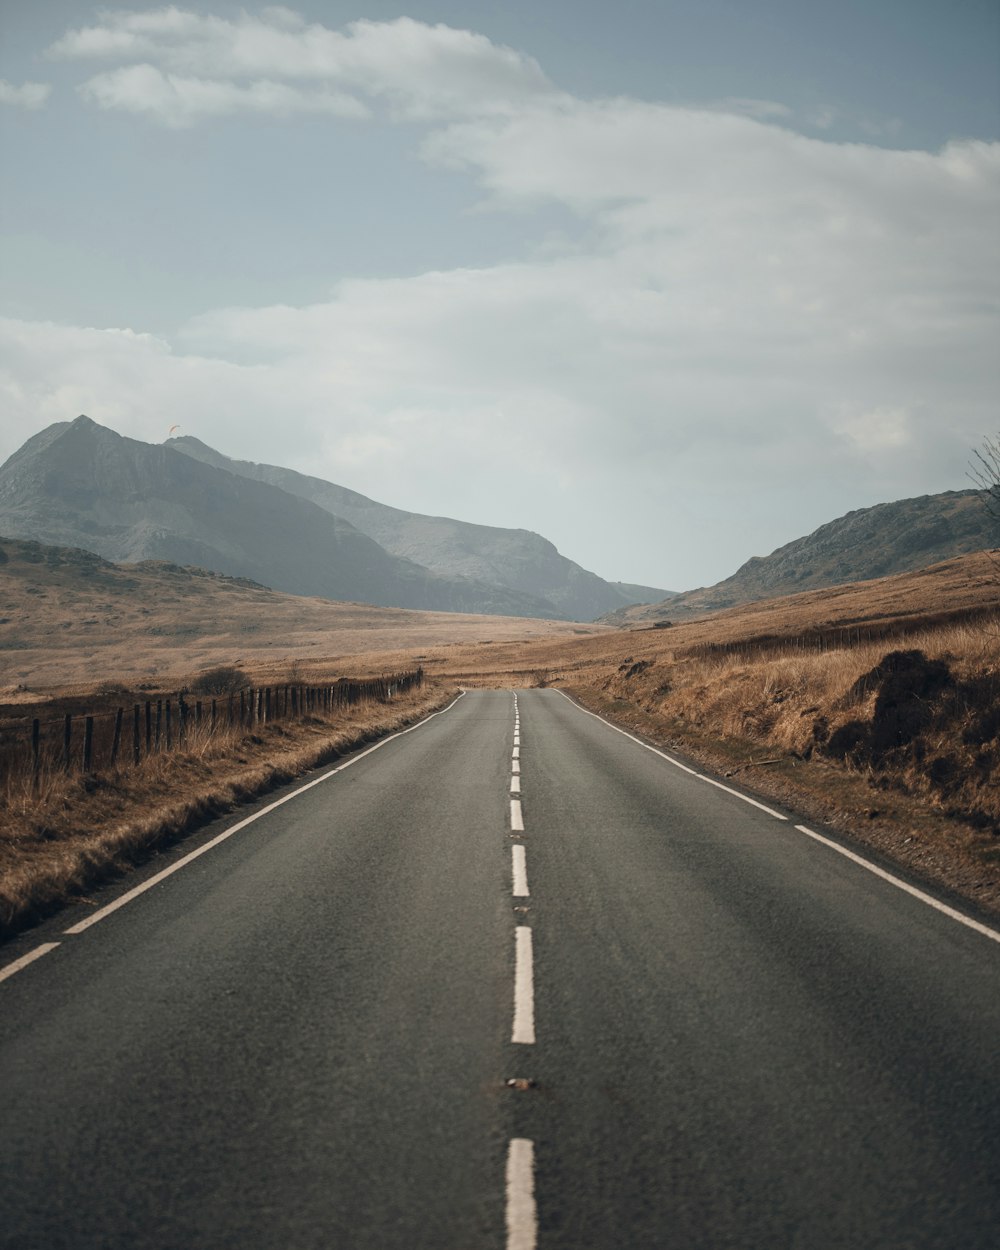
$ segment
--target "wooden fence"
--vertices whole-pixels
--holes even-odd
[[[84,773],[135,767],[150,757],[187,748],[195,738],[202,742],[219,733],[250,732],[269,723],[333,715],[340,709],[367,702],[388,702],[396,695],[423,685],[423,669],[367,679],[342,678],[335,683],[319,686],[295,684],[249,688],[218,698],[196,698],[185,692],[101,711],[67,712],[57,717],[6,720],[0,730],[0,784],[29,773],[36,781],[47,772]]]

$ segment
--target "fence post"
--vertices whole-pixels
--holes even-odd
[[[187,716],[187,705],[184,700],[183,693],[179,691],[178,698],[178,746],[183,747],[186,742]]]
[[[83,756],[83,769],[84,773],[90,773],[92,768],[92,751],[94,720],[92,714],[85,717],[85,726]]]
[[[158,753],[161,748],[161,742],[163,722],[163,700],[157,700],[156,705],[155,732],[155,747]]]
[[[33,787],[37,788],[40,777],[40,722],[38,718],[32,720],[32,732],[31,736],[32,754],[32,765]]]
[[[111,752],[111,766],[114,767],[117,763],[121,738],[123,715],[123,708],[119,707],[116,711],[114,730]]]
[[[151,700],[145,702],[145,750],[147,758],[151,754],[152,746]]]
[[[64,770],[69,773],[71,762],[72,717],[68,712],[65,716],[63,746],[63,756]]]
[[[172,748],[172,711],[170,697],[165,700],[165,732],[166,750],[169,752]]]
[[[133,734],[132,753],[133,763],[136,767],[140,763],[141,757],[140,705],[134,703],[133,712]]]

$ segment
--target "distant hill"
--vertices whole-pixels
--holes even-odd
[[[163,560],[246,578],[290,593],[408,608],[543,617],[551,614],[551,605],[535,596],[458,577],[448,578],[388,552],[346,520],[266,482],[250,480],[199,461],[172,448],[124,438],[82,416],[69,423],[56,423],[32,438],[0,468],[0,535],[86,549],[115,562]]]
[[[914,571],[929,565],[1000,544],[1000,527],[983,506],[980,491],[969,490],[917,497],[857,510],[826,524],[809,535],[786,544],[766,557],[752,557],[734,575],[710,587],[689,591],[656,604],[632,608],[603,617],[606,622],[619,624],[668,618],[673,621],[688,620],[739,605],[816,589]]]
[[[145,688],[176,688],[200,671],[220,664],[242,664],[271,683],[315,675],[320,679],[401,667],[399,651],[409,651],[432,673],[458,652],[457,643],[476,649],[487,633],[494,662],[528,639],[575,639],[604,632],[605,627],[572,622],[408,610],[294,595],[271,590],[246,580],[160,560],[118,565],[88,551],[2,537],[0,545],[0,704],[38,701],[49,687],[93,688],[104,682],[148,683]]]
[[[266,482],[346,520],[392,554],[413,561],[443,576],[468,578],[542,599],[549,605],[548,615],[586,621],[633,603],[658,601],[670,593],[658,588],[608,582],[561,555],[551,542],[529,530],[500,528],[400,510],[333,483],[277,466],[230,459],[190,435],[168,440],[166,445],[199,461],[252,480]]]

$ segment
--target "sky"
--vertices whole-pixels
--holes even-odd
[[[601,576],[678,590],[703,585],[857,507],[968,486],[973,451],[1000,428],[1000,7],[992,0],[533,0],[299,4],[292,7],[95,7],[70,0],[0,0],[0,460],[45,425],[84,413],[124,435],[159,443],[173,425],[233,457],[287,465],[410,510],[537,531]]]

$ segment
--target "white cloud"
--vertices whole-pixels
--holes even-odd
[[[167,74],[148,63],[125,67],[95,76],[80,87],[81,95],[105,109],[120,109],[150,116],[171,127],[188,126],[201,117],[253,113],[283,117],[305,113],[323,113],[340,117],[363,118],[370,113],[363,103],[352,96],[324,88],[304,90],[268,80],[257,80],[246,85]]]
[[[258,17],[245,13],[233,21],[172,8],[145,13],[104,12],[98,26],[69,31],[47,50],[52,58],[77,60],[98,59],[139,62],[112,75],[102,75],[88,83],[89,94],[105,106],[147,112],[146,93],[117,89],[121,75],[155,66],[165,81],[198,82],[198,92],[188,91],[186,105],[175,113],[169,110],[167,96],[153,114],[166,122],[188,121],[199,113],[213,114],[212,101],[224,93],[235,108],[239,100],[255,112],[259,103],[239,85],[249,81],[321,83],[333,94],[352,93],[384,102],[395,115],[415,119],[505,113],[525,99],[556,94],[535,60],[474,32],[402,18],[386,22],[358,20],[339,31],[306,22],[289,9],[266,9]]]
[[[0,104],[6,104],[32,110],[39,109],[45,104],[51,93],[51,85],[46,83],[26,82],[19,86],[10,83],[5,80],[0,79]]]
[[[722,107],[724,111],[729,111],[743,114],[763,120],[774,118],[787,118],[792,116],[792,110],[787,106],[779,102],[753,98],[728,97],[722,101]]]
[[[877,407],[868,411],[858,411],[847,408],[832,424],[833,428],[852,442],[862,453],[878,453],[900,449],[912,442],[911,413],[902,408]]]
[[[2,391],[15,426],[4,433],[7,453],[40,423],[86,413],[137,437],[160,438],[172,422],[235,455],[289,463],[404,506],[535,528],[604,574],[683,587],[713,579],[854,506],[962,485],[970,452],[995,425],[1000,144],[955,141],[936,153],[832,143],[768,122],[787,116],[765,100],[682,108],[627,99],[579,100],[555,91],[534,62],[479,35],[411,21],[354,23],[342,33],[308,24],[288,9],[227,21],[163,8],[150,14],[104,13],[97,27],[65,36],[53,54],[126,62],[92,77],[85,90],[97,104],[144,113],[173,126],[221,113],[338,111],[385,102],[400,116],[424,118],[423,157],[472,177],[495,208],[565,205],[587,226],[575,245],[514,263],[392,279],[341,282],[326,302],[306,307],[223,308],[193,319],[169,341],[125,332],[8,322]]]

